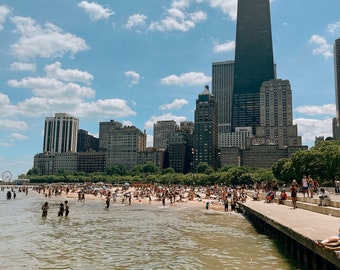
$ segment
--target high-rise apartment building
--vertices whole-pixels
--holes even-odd
[[[234,75],[234,61],[225,61],[223,62],[216,62],[212,63],[212,93],[216,98],[218,106],[218,138],[218,142],[219,149],[222,145],[222,137],[224,137],[231,132],[232,106],[233,89]]]
[[[138,152],[146,151],[146,133],[141,131],[137,128],[133,126],[124,126],[126,127],[111,130],[108,135],[107,139],[106,158],[106,163],[107,167],[118,165],[123,166],[128,169],[138,164]]]
[[[54,117],[46,117],[45,120],[44,137],[43,152],[58,153],[77,152],[77,141],[78,137],[79,122],[78,118],[76,118],[65,113],[56,113]]]
[[[337,140],[338,139],[340,139],[340,38],[339,38],[335,40],[334,47],[334,63],[335,83],[335,88],[336,108],[336,116],[333,120],[333,138]]]
[[[219,167],[218,154],[218,127],[217,106],[217,102],[215,97],[209,91],[209,87],[206,85],[204,90],[198,97],[196,101],[195,118],[194,145],[194,168],[201,162],[205,162],[213,168],[215,169]]]
[[[297,135],[297,125],[293,125],[292,100],[292,92],[289,80],[274,79],[274,80],[267,81],[262,84],[260,92],[260,125],[256,129],[256,136],[266,139],[266,144],[273,145],[278,145],[280,149],[290,146],[301,146],[301,137]]]
[[[194,130],[194,122],[190,121],[183,121],[181,122],[180,123],[180,130],[181,130],[189,134],[193,134]]]
[[[168,146],[167,150],[169,157],[169,167],[173,168],[177,173],[187,173],[192,170],[192,163],[193,135],[183,130],[181,130],[169,135],[168,141]]]
[[[153,147],[157,149],[166,149],[167,147],[167,142],[169,135],[174,133],[179,130],[179,127],[177,123],[173,120],[165,120],[163,121],[158,121],[154,124],[153,139]]]
[[[232,111],[232,132],[237,127],[244,127],[251,126],[255,135],[256,127],[260,125],[260,88],[263,82],[276,78],[275,77],[272,42],[270,11],[269,0],[239,0],[238,4],[236,32],[235,64],[234,62],[234,81]]]
[[[111,130],[118,129],[122,128],[122,123],[112,120],[108,122],[100,122],[99,125],[99,148],[105,150],[107,147],[107,141],[108,135]]]

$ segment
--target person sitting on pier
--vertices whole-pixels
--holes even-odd
[[[258,200],[259,198],[259,190],[257,189],[255,189],[252,197],[254,201],[255,200]]]
[[[271,203],[274,199],[275,194],[273,190],[269,190],[271,191],[267,192],[266,197],[266,201],[267,203]]]
[[[284,202],[287,198],[287,194],[286,194],[285,190],[282,190],[280,196],[278,200],[278,204],[284,204]]]
[[[328,191],[327,191],[323,188],[321,188],[320,191],[319,200],[319,204],[317,205],[322,206],[327,206],[329,202],[330,198]]]
[[[340,226],[339,229],[338,235],[329,237],[323,240],[315,240],[315,244],[325,249],[332,250],[340,250]]]

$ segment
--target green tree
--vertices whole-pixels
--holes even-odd
[[[205,162],[200,162],[196,167],[197,174],[198,173],[202,173],[209,174],[213,172],[214,171],[212,167],[207,164],[209,163]]]

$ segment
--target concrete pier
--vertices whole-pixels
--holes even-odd
[[[246,217],[252,222],[259,232],[279,240],[279,241],[298,263],[303,269],[314,270],[340,270],[340,252],[328,251],[314,244],[314,240],[319,239],[324,239],[331,236],[337,235],[340,225],[340,218],[311,211],[298,208],[294,209],[288,205],[280,205],[276,203],[264,203],[264,201],[258,201],[247,200],[247,202],[240,205]]]

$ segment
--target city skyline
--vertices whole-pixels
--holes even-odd
[[[77,1],[53,1],[44,2],[32,0],[29,7],[18,0],[7,0],[0,3],[0,33],[3,41],[0,48],[1,57],[0,96],[0,173],[10,169],[15,179],[18,174],[25,173],[33,166],[33,156],[43,150],[44,118],[59,113],[67,113],[79,119],[79,127],[96,136],[99,132],[99,122],[113,120],[145,130],[148,136],[148,146],[152,145],[152,131],[154,123],[161,120],[193,121],[196,96],[203,90],[205,84],[211,85],[212,63],[234,59],[237,0],[219,2],[206,0],[196,1],[127,1],[116,3]],[[335,100],[333,46],[334,40],[340,36],[340,16],[336,13],[340,5],[336,0],[329,0],[322,3],[311,3],[304,0],[297,5],[293,0],[271,0],[271,14],[274,56],[278,77],[290,80],[293,96],[293,122],[298,125],[298,135],[302,136],[302,143],[312,146],[315,136],[332,136],[332,119],[335,115]],[[304,6],[308,6],[308,12],[301,12]]]

